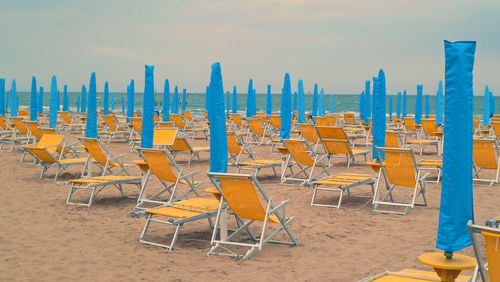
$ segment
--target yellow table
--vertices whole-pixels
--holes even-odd
[[[462,270],[466,269],[470,269],[475,267],[477,263],[475,258],[455,253],[451,259],[446,258],[443,253],[439,252],[433,252],[429,253],[423,254],[419,256],[419,262],[425,265],[433,267],[436,272],[442,281],[449,282],[453,282]]]

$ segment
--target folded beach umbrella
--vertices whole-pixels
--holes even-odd
[[[175,86],[173,96],[172,98],[171,113],[176,114],[178,114],[179,95],[178,90],[178,86]]]
[[[305,95],[304,90],[303,83],[302,79],[299,79],[298,84],[298,123],[306,123],[305,116]]]
[[[443,101],[443,84],[441,80],[440,79],[438,90],[436,96],[436,125],[439,126],[443,124],[443,106],[444,108]]]
[[[266,113],[267,115],[271,115],[272,113],[272,106],[271,89],[271,85],[267,85],[267,89],[266,104]]]
[[[400,118],[401,116],[401,92],[398,92],[397,101],[397,118]]]
[[[371,94],[370,87],[370,81],[368,80],[366,81],[365,82],[365,100],[365,122],[368,123],[368,118],[371,117],[371,101],[370,92]]]
[[[224,94],[222,77],[220,64],[218,62],[211,65],[211,75],[208,99],[210,115],[210,172],[219,172],[226,173],[227,171],[228,154],[227,139],[226,127],[224,111]]]
[[[79,113],[81,112],[81,108],[80,107],[81,103],[80,101],[81,97],[79,94],[77,97],[77,112]]]
[[[468,230],[467,224],[469,220],[474,220],[473,203],[472,168],[472,147],[473,139],[472,134],[464,134],[464,132],[473,132],[472,120],[473,116],[473,73],[475,46],[475,42],[468,41],[454,42],[445,41],[445,112],[446,122],[444,132],[443,167],[443,172],[441,192],[441,199],[439,213],[439,222],[436,247],[445,251],[445,256],[450,257],[452,253],[471,245],[471,240]]]
[[[59,90],[57,90],[57,110],[60,111],[61,111],[61,95]]]
[[[313,97],[312,112],[312,116],[317,116],[318,114],[318,87],[317,83],[315,83],[314,88]]]
[[[10,91],[7,91],[6,94],[6,105],[5,103],[6,107],[6,110],[8,110],[10,105],[9,100],[10,95]]]
[[[281,107],[281,118],[280,139],[290,139],[291,121],[292,116],[291,115],[291,86],[290,77],[288,73],[285,74],[283,89],[282,88]]]
[[[109,114],[109,90],[108,83],[106,80],[104,87],[103,105],[103,115],[106,116]]]
[[[425,111],[425,118],[428,119],[429,117],[430,106],[429,105],[429,95],[427,95],[429,94],[425,95],[425,104],[426,102]]]
[[[403,117],[404,119],[407,115],[407,95],[406,90],[404,90],[403,95],[403,107],[402,111]]]
[[[333,94],[328,95],[330,96],[329,98],[330,102],[329,100],[330,104],[330,113],[334,113],[334,105]],[[365,114],[366,116],[366,113]]]
[[[122,107],[122,114],[125,114],[126,110],[125,112],[125,96],[122,95],[121,97],[122,99],[122,105],[121,103]]]
[[[297,109],[297,105],[298,95],[297,91],[294,92],[293,105],[293,110],[296,111]]]
[[[247,113],[246,111],[247,118],[250,117],[252,117],[256,115],[256,104],[255,93],[253,89],[253,81],[251,78],[249,81],[247,99]]]
[[[85,86],[86,85],[82,85],[81,96],[81,112],[83,113],[87,113],[87,90]],[[43,94],[43,90],[41,90],[42,95]]]
[[[38,112],[37,101],[38,97],[37,96],[37,91],[36,78],[34,75],[32,78],[31,90],[30,103],[30,121],[37,121]]]
[[[18,108],[17,99],[16,81],[13,79],[12,81],[10,93],[10,104],[11,116],[13,117],[17,117]]]
[[[114,93],[111,93],[111,111],[114,111],[115,109],[115,97]]]
[[[236,86],[233,86],[233,90],[232,105],[232,113],[237,113],[237,91]]]
[[[5,117],[5,79],[0,79],[0,115],[4,117]]]
[[[490,91],[489,95],[490,97],[490,116],[494,115],[495,113],[495,99],[492,92]]]
[[[364,113],[364,103],[365,97],[364,92],[363,90],[359,97],[359,110],[360,118],[363,120],[365,120]]]
[[[187,96],[186,88],[183,88],[182,102],[182,106],[181,107],[182,111],[185,111],[186,110]]]
[[[325,115],[325,111],[324,94],[324,90],[325,89],[321,88],[320,94],[319,96],[318,111],[319,116],[323,116]]]
[[[143,112],[142,124],[141,137],[141,148],[153,148],[154,118],[154,66],[150,65],[145,65],[145,84],[144,89]]]
[[[392,113],[393,103],[392,96],[390,96],[389,99],[389,119],[392,119]]]
[[[490,107],[490,103],[491,99],[489,95],[489,89],[487,85],[486,86],[484,93],[483,115],[483,124],[485,125],[489,125],[490,123],[490,112],[491,108]]]
[[[63,96],[63,107],[62,111],[66,112],[69,111],[69,99],[67,89],[67,85],[64,85]]]
[[[226,93],[226,116],[229,116],[231,109],[230,98],[231,94],[228,90]]]
[[[372,155],[375,160],[377,157],[376,147],[384,147],[385,145],[386,114],[386,89],[385,74],[383,70],[384,69],[380,69],[378,77],[373,77],[373,106],[372,123],[373,147]],[[379,152],[380,156],[384,160],[384,156],[383,152]]]
[[[422,95],[423,85],[417,85],[417,94],[415,108],[415,124],[422,124],[421,120],[422,114]]]
[[[57,122],[57,113],[59,109],[59,93],[57,89],[57,82],[56,77],[54,74],[51,81],[51,83],[50,102],[49,107],[49,128],[55,129]]]
[[[87,113],[86,126],[86,137],[91,138],[97,138],[97,110],[96,87],[96,77],[94,71],[91,75],[89,86],[88,101]]]
[[[40,86],[39,89],[38,98],[37,96],[37,101],[38,113],[43,113],[43,100],[44,95],[43,94],[44,87]]]
[[[169,80],[167,79],[166,78],[164,84],[163,103],[163,115],[162,120],[163,122],[167,122],[169,121],[170,103],[170,95]]]
[[[135,88],[135,84],[133,78],[130,82],[129,86],[127,88],[127,118],[131,118],[134,117],[134,110]]]

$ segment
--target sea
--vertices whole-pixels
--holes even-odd
[[[360,99],[359,95],[345,94],[325,94],[325,106],[326,112],[342,113],[345,112],[359,112],[360,104]],[[186,109],[195,113],[201,113],[205,108],[205,99],[206,95],[203,93],[187,93]],[[110,103],[109,108],[118,113],[122,112],[122,97],[124,97],[126,104],[126,93],[114,93],[114,95],[109,94]],[[482,116],[483,112],[483,96],[473,96],[473,112],[474,116]],[[19,109],[29,109],[30,97],[30,92],[18,92],[19,104]],[[256,103],[257,111],[265,112],[267,95],[256,93]],[[247,94],[237,94],[237,100],[238,112],[244,113],[246,109]],[[68,92],[70,110],[77,111],[77,97],[82,94],[78,92]],[[280,108],[281,94],[271,94],[272,112],[279,112]],[[415,111],[416,95],[407,95],[407,113],[412,115]],[[135,111],[142,112],[143,93],[135,93]],[[386,112],[389,113],[389,96],[393,99],[392,114],[396,115],[397,99],[397,95],[387,95],[386,104]],[[161,112],[163,103],[163,93],[155,93],[155,109]],[[312,113],[313,95],[305,94],[305,101],[306,113]],[[429,114],[435,114],[436,110],[436,96],[429,94]],[[49,99],[50,93],[45,92],[43,103],[44,112],[48,112],[49,106]],[[103,108],[103,93],[97,93],[97,108]],[[422,115],[426,114],[425,96],[422,100]],[[182,97],[182,93],[179,93],[179,110],[181,110]],[[330,95],[333,95],[333,109],[330,109]],[[495,108],[499,108],[500,99],[495,99]],[[230,102],[229,106],[232,107],[232,94],[230,94]],[[173,93],[169,94],[172,100]],[[114,102],[110,100],[113,95]],[[293,95],[292,97],[292,110],[293,108]],[[60,99],[62,104],[62,92]],[[227,103],[227,96],[224,101]]]

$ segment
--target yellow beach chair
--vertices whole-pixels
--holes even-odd
[[[288,151],[289,153],[285,164],[285,168],[282,173],[281,178],[281,183],[284,184],[293,181],[298,181],[301,185],[309,183],[325,172],[329,176],[330,175],[328,171],[327,166],[324,161],[327,155],[320,156],[314,151],[308,143],[302,140],[287,140],[283,139],[282,142]],[[293,166],[295,165],[299,167],[297,172],[293,172]],[[290,175],[287,177],[287,171],[290,170]],[[320,170],[314,174],[316,168]],[[302,175],[305,177],[298,177]]]
[[[248,127],[248,124],[244,123],[244,122],[240,115],[236,113],[232,113],[230,116],[233,124],[236,128],[238,130],[242,130],[246,127]]]
[[[312,182],[312,185],[314,189],[313,195],[311,201],[311,206],[318,206],[338,208],[341,206],[344,192],[347,191],[349,197],[351,195],[350,189],[362,185],[370,185],[372,192],[372,196],[357,196],[360,197],[367,197],[372,198],[374,191],[374,184],[377,177],[364,174],[354,174],[342,173]],[[320,204],[315,202],[317,195],[319,191],[336,192],[340,193],[339,198],[337,204]]]
[[[500,159],[498,153],[498,149],[495,140],[489,139],[473,139],[473,167],[474,169],[473,180],[479,182],[486,182],[491,186],[496,183],[498,183],[500,171]],[[479,172],[483,170],[495,170],[495,177],[492,179],[479,178]]]
[[[5,143],[9,144],[10,142],[11,146],[10,151],[13,151],[15,145],[18,144],[22,146],[29,144],[31,141],[31,135],[28,129],[25,125],[22,118],[20,117],[14,117],[13,119],[12,117],[13,124],[15,129],[12,135],[8,137],[5,137],[1,139],[2,143],[0,147],[0,151],[2,151]]]
[[[317,148],[317,147],[320,142],[320,140],[315,127],[313,124],[304,123],[306,124],[297,124],[300,131],[301,135],[311,146],[316,152]]]
[[[242,140],[240,139],[238,135],[233,132],[227,132],[227,141],[229,157],[228,161],[233,161],[233,165],[235,165],[239,163],[242,156],[244,156],[243,160],[249,159],[254,160],[254,157],[251,148],[253,147],[246,145],[244,145]]]
[[[469,221],[468,224],[469,232],[471,237],[476,258],[478,264],[477,268],[482,281],[490,282],[500,281],[500,228],[478,226]],[[478,233],[484,236],[485,253],[480,251],[480,245],[478,237]],[[486,257],[486,261],[484,261],[483,257]],[[472,281],[476,281],[474,278]]]
[[[190,154],[190,158],[188,162],[188,166],[190,164],[191,160],[195,157],[197,157],[199,161],[200,159],[200,152],[207,152],[211,151],[209,146],[198,147],[194,147],[187,141],[185,137],[177,136],[173,144],[169,146],[170,149],[174,157],[174,158],[180,153],[186,152]]]
[[[105,128],[101,131],[100,130],[99,134],[101,138],[108,137],[108,143],[109,143],[111,139],[117,136],[122,136],[120,137],[125,138],[129,136],[128,127],[126,124],[120,123],[114,115],[108,115],[106,116],[102,115],[101,117],[105,124]]]
[[[343,155],[347,160],[347,166],[350,167],[351,163],[355,163],[355,156],[363,155],[366,162],[366,155],[371,151],[364,149],[354,149],[351,145],[347,136],[344,131],[342,127],[326,127],[316,126],[317,132],[323,146],[330,159],[335,158],[339,155]]]
[[[382,159],[380,154],[383,152],[385,158],[380,171],[384,178],[387,190],[383,196],[379,198],[379,192],[381,191],[380,176],[377,182],[374,195],[373,202],[374,207],[373,212],[398,214],[402,215],[406,215],[410,209],[416,205],[427,206],[427,202],[425,197],[426,185],[426,178],[429,174],[429,172],[422,174],[415,160],[412,149],[403,149],[380,147],[375,149],[377,150],[378,159]],[[395,202],[393,192],[396,187],[401,187],[401,189],[408,188],[413,190],[412,196],[410,202]],[[390,210],[382,210],[381,206],[403,207],[405,211],[401,212]],[[421,194],[424,202],[423,204],[417,204],[416,201]]]
[[[121,154],[116,156],[112,154],[112,152],[103,145],[99,140],[95,138],[79,137],[79,139],[83,144],[85,149],[89,154],[87,163],[86,163],[82,172],[82,177],[92,177],[90,167],[90,163],[93,159],[97,165],[101,168],[101,176],[103,176],[108,172],[112,175],[117,175],[123,172],[130,176],[129,170],[133,165],[124,163],[124,158],[126,154]],[[114,172],[111,170],[116,167],[118,170]]]
[[[70,134],[73,129],[83,130],[85,126],[85,124],[83,123],[74,123],[72,119],[71,114],[70,112],[59,112],[60,116],[61,116],[62,128],[62,129],[68,131]]]
[[[246,259],[253,255],[257,250],[261,250],[267,243],[278,243],[292,245],[296,246],[298,243],[289,227],[295,218],[285,216],[285,209],[290,200],[284,201],[277,205],[274,204],[254,175],[233,174],[221,173],[207,173],[210,179],[219,192],[222,197],[219,205],[211,242],[213,246],[208,253],[208,255],[224,255],[234,257],[242,257]],[[234,213],[238,226],[229,236],[227,236],[224,223],[225,218],[220,218],[225,215],[228,208]],[[255,238],[248,227],[256,221],[264,223],[260,233],[260,238]],[[248,231],[253,242],[245,242],[237,241],[238,235],[244,231]],[[291,241],[277,241],[272,239],[282,231],[286,231]],[[231,246],[236,247],[248,248],[248,251],[243,255],[239,255],[230,249]],[[268,230],[269,226],[273,224],[280,226],[272,232]],[[226,250],[228,252],[219,252],[220,249]],[[265,200],[263,205],[260,199]]]
[[[194,181],[194,177],[199,171],[195,171],[188,173],[184,173],[183,169],[176,163],[172,155],[167,151],[152,149],[142,149],[139,149],[149,169],[146,176],[143,180],[141,186],[141,191],[138,198],[136,208],[144,208],[144,205],[151,203],[157,206],[176,202],[181,200],[188,194],[192,192],[198,197],[200,196],[197,190],[204,182]],[[151,195],[148,194],[148,182],[151,174],[155,175],[163,186],[161,190]],[[180,194],[176,194],[180,185],[184,185],[190,188]],[[168,198],[164,200],[158,198],[166,192],[170,194]]]
[[[267,125],[263,125],[261,120],[258,118],[247,118],[248,124],[248,130],[246,139],[246,143],[248,144],[261,145],[266,143],[270,143],[272,141],[269,128]]]
[[[192,139],[196,138],[197,133],[203,133],[205,139],[206,141],[208,137],[207,132],[208,134],[208,127],[195,127],[191,126],[185,122],[184,117],[181,115],[175,114],[171,114],[169,117],[171,121],[175,124],[175,126],[182,130],[185,133],[192,133]]]

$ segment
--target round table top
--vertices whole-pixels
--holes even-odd
[[[420,263],[434,268],[452,270],[460,270],[474,268],[477,263],[475,258],[468,256],[455,253],[452,259],[447,259],[442,252],[431,252],[433,253],[428,253],[420,255],[418,259]]]

